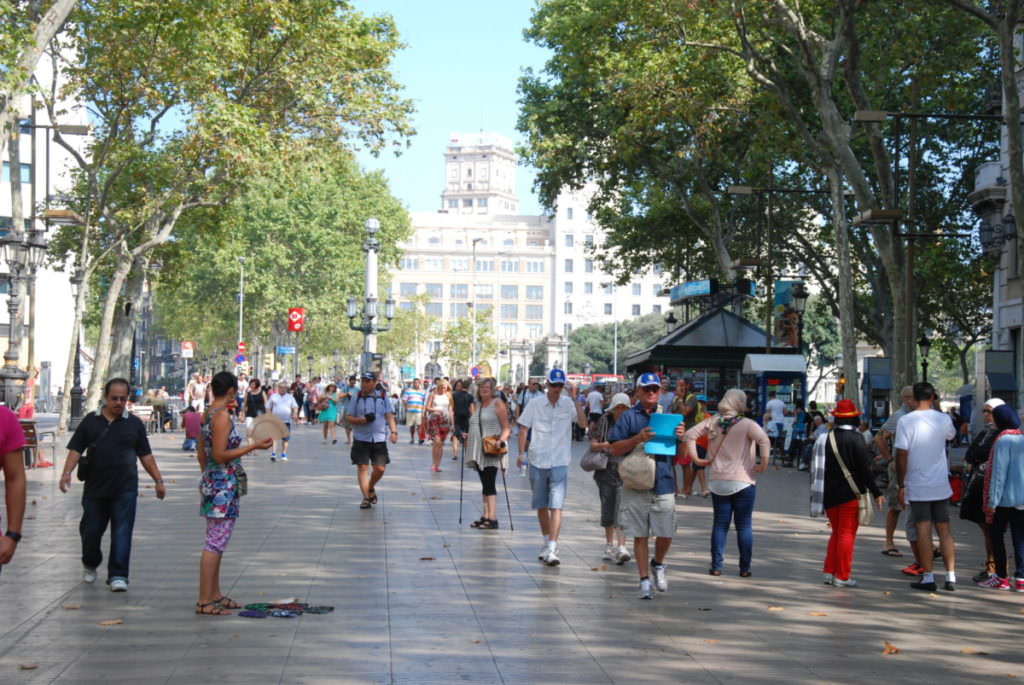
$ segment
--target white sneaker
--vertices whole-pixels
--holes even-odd
[[[97,573],[96,569],[91,569],[83,566],[83,581],[86,583],[91,584],[95,582],[97,578]]]
[[[626,563],[632,559],[631,554],[625,546],[619,546],[617,551],[617,555],[616,560],[617,565],[622,565]]]
[[[652,562],[651,566],[651,570],[656,588],[660,592],[667,592],[667,579],[666,575],[667,565],[663,564],[656,564]]]
[[[557,566],[560,564],[560,560],[557,554],[557,546],[551,546],[548,551],[547,557],[544,562],[549,566]]]
[[[653,600],[653,590],[651,581],[648,579],[642,579],[639,584],[639,595],[641,599],[649,600]]]
[[[280,460],[283,461],[288,461],[288,459],[285,453],[282,453],[280,456]]]
[[[121,578],[115,578],[110,581],[109,587],[111,592],[126,592],[128,588],[128,584],[127,581]]]
[[[542,547],[538,555],[538,560],[546,562],[549,553],[550,547],[546,542]]]
[[[608,561],[615,561],[617,553],[617,549],[614,545],[610,544],[606,544],[603,555],[602,559]]]
[[[832,584],[837,587],[857,587],[857,581],[852,577],[846,580],[843,580],[836,578],[833,579]]]
[[[835,579],[833,574],[823,573],[823,583],[827,585],[833,584]]]

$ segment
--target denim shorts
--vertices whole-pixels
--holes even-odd
[[[568,466],[561,466],[544,469],[536,467],[531,464],[529,468],[529,475],[532,492],[531,508],[536,509],[545,508],[563,510],[567,484]]]

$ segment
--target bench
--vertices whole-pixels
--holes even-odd
[[[133,408],[131,413],[140,419],[146,426],[147,432],[154,432],[153,428],[154,414],[153,407],[150,405],[135,405]]]

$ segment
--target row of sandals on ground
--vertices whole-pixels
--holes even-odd
[[[635,557],[642,600],[668,589],[666,561],[676,526],[674,461],[682,456],[707,469],[713,504],[710,575],[722,574],[727,532],[735,525],[739,546],[739,575],[751,577],[756,476],[768,467],[770,439],[757,423],[745,416],[747,396],[739,389],[728,390],[718,403],[718,413],[696,422],[697,401],[676,403],[684,417],[675,430],[675,454],[646,455],[644,446],[656,436],[649,424],[658,407],[662,384],[657,374],[645,373],[637,381],[634,399],[617,393],[593,429],[587,460],[598,486],[609,557],[622,564]],[[81,529],[84,582],[94,583],[102,560],[101,539],[109,525],[111,533],[106,582],[114,592],[127,591],[140,462],[154,482],[157,497],[163,499],[167,491],[141,421],[124,411],[130,389],[126,380],[115,379],[106,383],[102,410],[85,417],[70,440],[59,488],[67,492],[76,469],[84,482]],[[915,552],[915,589],[934,591],[933,546],[916,540],[931,541],[933,528],[938,532],[947,590],[955,589],[955,552],[949,524],[949,486],[946,444],[956,433],[949,416],[937,411],[934,387],[920,382],[903,393],[904,404],[887,426],[894,429],[892,493],[888,499],[889,511],[907,510],[908,535]],[[1024,441],[1017,412],[997,399],[985,404],[986,430],[977,436],[968,451],[973,469],[967,499],[975,492],[991,564],[977,579],[988,587],[1024,589]],[[204,414],[199,449],[201,512],[207,524],[200,564],[200,583],[196,614],[226,615],[239,606],[219,588],[220,563],[239,515],[239,501],[248,488],[242,457],[254,450],[270,448],[270,439],[246,445],[230,414],[237,395],[237,378],[226,371],[212,378],[213,400]],[[842,587],[855,586],[851,571],[856,528],[869,519],[873,500],[882,508],[888,500],[872,479],[868,449],[857,429],[860,415],[852,401],[841,400],[832,412],[833,429],[816,440],[812,473],[811,514],[827,514],[832,528],[823,568],[824,583]],[[529,402],[518,420],[518,463],[528,457],[532,501],[544,541],[537,558],[548,565],[559,565],[558,547],[572,446],[572,424],[584,427],[587,421],[560,369],[548,372],[544,401]],[[389,404],[376,390],[377,379],[365,373],[347,414],[353,426],[352,463],[357,466],[363,505],[377,503],[377,487],[389,462],[387,442],[397,443],[397,426]],[[479,381],[467,448],[471,466],[478,471],[483,489],[483,516],[472,524],[476,528],[497,528],[495,478],[504,469],[511,426],[492,379]],[[4,456],[8,532],[0,541],[0,564],[11,560],[20,537],[24,506],[24,480],[17,419],[0,407],[0,447]],[[1009,581],[1004,537],[1007,526],[1012,530],[1016,577]],[[633,538],[631,555],[624,542]]]

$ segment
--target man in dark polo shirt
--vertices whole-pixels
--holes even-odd
[[[97,579],[96,570],[102,561],[101,541],[109,522],[111,533],[107,583],[113,593],[127,591],[132,537],[138,493],[137,460],[141,462],[155,484],[156,496],[162,500],[166,493],[165,485],[150,447],[143,422],[133,414],[124,414],[129,395],[129,383],[120,377],[107,382],[104,388],[104,405],[99,413],[94,412],[84,417],[67,445],[68,453],[60,482],[61,492],[67,492],[71,484],[71,474],[77,466],[85,471],[82,501],[83,513],[79,528],[82,541],[82,558],[85,582],[92,583]],[[86,453],[87,466],[78,461]]]

